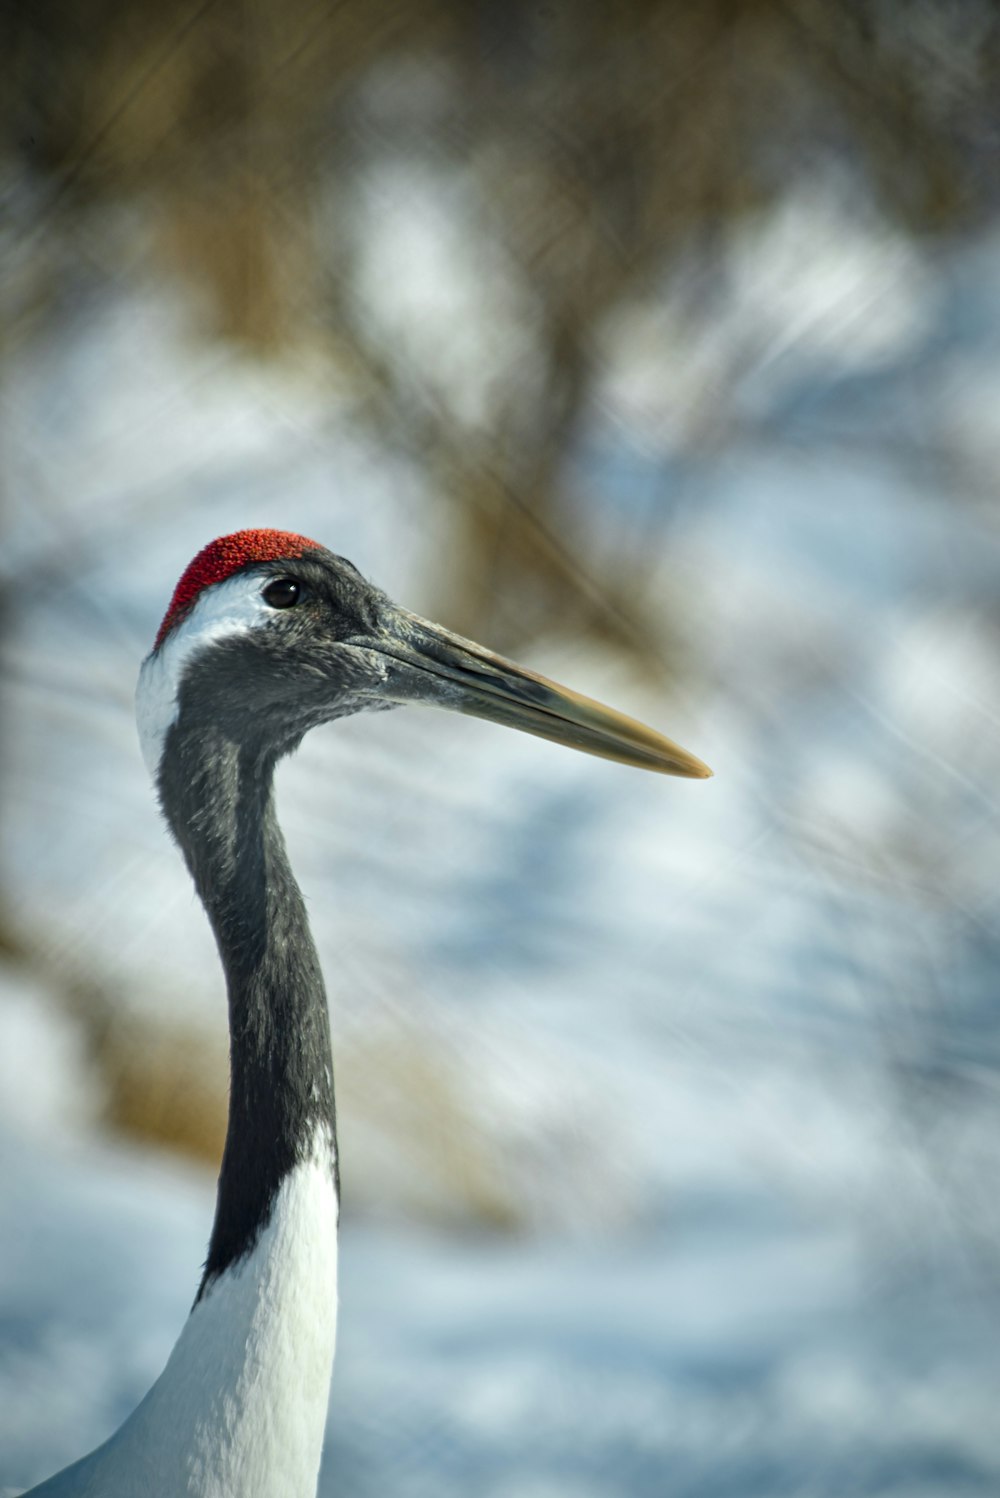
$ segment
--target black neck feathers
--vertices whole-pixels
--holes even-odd
[[[215,1278],[250,1252],[271,1215],[277,1193],[286,1175],[314,1149],[318,1130],[325,1125],[330,1138],[331,1168],[336,1175],[335,1117],[329,1024],[324,984],[300,891],[291,872],[273,801],[274,756],[227,742],[203,716],[194,728],[184,726],[184,713],[168,732],[159,778],[160,801],[212,924],[227,982],[230,1032],[230,1101],[227,1137],[218,1185],[216,1214],[199,1297]]]

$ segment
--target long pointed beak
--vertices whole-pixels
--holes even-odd
[[[665,774],[702,779],[713,775],[706,764],[668,738],[641,723],[404,610],[395,607],[388,630],[356,643],[393,662],[386,694],[401,700],[420,700],[439,707],[483,718],[601,757]]]

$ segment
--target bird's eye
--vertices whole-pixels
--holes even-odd
[[[266,586],[263,590],[262,596],[269,606],[278,609],[285,609],[294,606],[299,600],[301,591],[299,582],[291,578],[278,578]]]

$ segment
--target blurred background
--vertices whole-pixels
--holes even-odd
[[[216,533],[268,524],[316,535],[407,605],[658,726],[713,764],[713,782],[665,781],[432,711],[355,719],[316,733],[281,774],[278,799],[331,989],[344,1181],[341,1335],[320,1493],[346,1498],[851,1498],[954,1498],[1000,1491],[1000,1030],[996,898],[1000,764],[1000,193],[1000,33],[992,4],[721,0],[710,3],[454,0],[162,0],[158,7],[41,0],[4,6],[0,95],[1,894],[0,899],[0,1483],[30,1484],[105,1437],[157,1375],[190,1305],[207,1242],[226,1107],[226,1033],[221,979],[206,923],[159,821],[134,737],[133,684],[180,570]]]

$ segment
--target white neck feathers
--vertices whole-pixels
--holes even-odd
[[[136,715],[142,753],[150,775],[155,779],[160,765],[166,734],[178,715],[180,690],[186,666],[198,652],[217,641],[256,630],[273,618],[273,611],[261,596],[270,578],[257,572],[237,574],[207,588],[199,595],[189,613],[171,629],[159,647],[146,658],[140,672],[136,696]]]
[[[328,1127],[321,1127],[310,1160],[296,1167],[280,1186],[270,1221],[250,1255],[215,1281],[194,1308],[160,1378],[124,1425],[100,1448],[35,1490],[39,1498],[139,1498],[304,1498],[315,1498],[325,1426],[336,1333],[337,1201],[330,1168],[331,1144]]]

